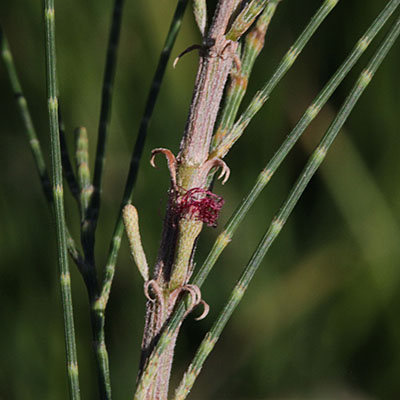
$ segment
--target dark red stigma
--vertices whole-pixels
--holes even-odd
[[[188,217],[193,217],[197,220],[201,221],[209,226],[215,227],[221,209],[224,204],[223,198],[207,190],[200,188],[192,188],[183,195],[178,198],[177,205],[177,213],[183,217],[190,216]]]

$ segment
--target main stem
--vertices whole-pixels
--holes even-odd
[[[167,156],[172,181],[160,248],[152,279],[148,285],[151,297],[146,306],[146,319],[142,347],[142,355],[139,375],[140,379],[149,355],[156,344],[163,327],[168,320],[180,295],[184,292],[193,290],[187,284],[193,269],[192,258],[195,248],[196,240],[202,229],[203,221],[196,217],[195,212],[183,216],[178,207],[183,197],[192,189],[205,191],[208,173],[214,166],[224,166],[217,160],[209,160],[209,148],[225,84],[232,66],[238,43],[224,38],[230,19],[240,0],[219,0],[212,23],[203,43],[203,47],[200,52],[200,62],[195,84],[195,88],[187,122],[179,153],[176,159],[167,149],[159,149],[155,152],[162,152]],[[176,338],[179,329],[177,329],[174,338],[159,361],[155,377],[148,387],[137,393],[135,398],[150,400],[166,400],[168,395],[168,386]]]

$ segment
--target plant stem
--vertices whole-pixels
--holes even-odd
[[[360,76],[357,82],[321,141],[309,159],[305,168],[279,211],[261,241],[232,292],[230,297],[211,329],[206,335],[199,347],[195,357],[184,376],[176,392],[174,400],[184,400],[192,387],[206,359],[214,347],[231,315],[241,300],[261,262],[273,242],[280,232],[312,177],[320,166],[337,135],[363,92],[370,82],[373,76],[400,33],[400,18],[398,18],[382,44]]]
[[[228,167],[220,160],[208,160],[210,143],[225,84],[232,66],[238,43],[226,40],[225,35],[230,20],[240,1],[220,0],[217,4],[213,19],[204,41],[204,47],[200,54],[200,60],[196,78],[195,87],[184,134],[177,159],[168,149],[154,149],[153,155],[162,152],[167,158],[172,182],[158,257],[151,282],[151,286],[157,296],[154,302],[148,301],[146,307],[146,320],[142,344],[142,354],[139,373],[139,381],[149,355],[156,343],[161,330],[168,319],[180,294],[189,291],[193,301],[201,295],[194,294],[196,289],[187,285],[193,267],[192,259],[195,249],[195,243],[205,221],[193,215],[187,215],[179,211],[179,205],[183,197],[194,190],[204,194],[207,176],[210,169],[217,166],[221,167],[224,174],[228,174]],[[135,396],[139,399],[166,399],[168,395],[168,388],[177,332],[161,358],[154,378],[147,387],[139,386]]]
[[[178,159],[181,164],[199,167],[208,159],[210,145],[216,119],[219,109],[224,87],[232,66],[238,43],[234,41],[229,41],[224,37],[229,21],[239,2],[238,0],[227,2],[229,1],[220,0],[217,5],[213,20],[204,42],[205,47],[201,54],[193,95],[185,130],[181,143]]]
[[[320,25],[337,4],[339,0],[325,0],[321,7],[313,17],[310,22],[294,44],[285,55],[270,79],[266,83],[262,89],[257,92],[246,109],[235,124],[229,134],[225,136],[218,147],[211,153],[210,157],[218,157],[223,158],[229,150],[242,134],[252,119],[268,99],[272,91],[291,67],[307,43]]]
[[[63,188],[61,156],[59,136],[58,109],[58,97],[56,63],[55,34],[55,17],[54,0],[45,0],[44,5],[45,35],[46,63],[46,75],[51,148],[52,174],[52,187],[54,202],[54,206],[56,229],[56,233],[61,292],[64,317],[64,323],[66,350],[68,379],[70,394],[70,398],[75,400],[80,399],[79,379],[74,326],[70,275],[68,262],[66,228],[64,211]]]

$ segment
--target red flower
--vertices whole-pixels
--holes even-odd
[[[224,203],[223,198],[207,190],[200,188],[192,188],[183,195],[178,198],[177,205],[177,213],[182,217],[193,217],[197,220],[201,221],[209,226],[216,227],[216,221],[219,215],[219,213]]]

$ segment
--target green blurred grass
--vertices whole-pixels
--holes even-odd
[[[398,371],[400,367],[399,266],[400,165],[398,158],[400,146],[399,131],[400,82],[398,72],[400,57],[397,44],[356,108],[337,143],[264,262],[243,301],[223,335],[193,390],[192,399],[399,399]],[[0,66],[0,184],[1,258],[0,292],[2,308],[0,383],[0,399],[67,399],[60,306],[53,227],[4,70]],[[233,174],[226,186],[214,188],[226,199],[220,227],[250,188],[256,176],[310,102],[387,1],[352,1],[341,1],[285,79],[227,158]],[[116,82],[116,89],[97,247],[99,265],[103,265],[125,180],[128,162],[149,85],[175,3],[171,0],[137,0],[126,4]],[[58,55],[61,104],[70,138],[74,127],[84,124],[89,130],[92,151],[95,146],[105,48],[112,2],[79,1],[56,2]],[[329,123],[374,47],[375,43],[306,134],[308,138],[298,145],[264,192],[221,259],[204,289],[204,296],[211,306],[210,316],[201,322],[187,321],[177,348],[175,383],[179,379],[191,355],[217,313],[265,229],[303,165],[311,149]],[[197,59],[194,52],[182,59],[175,70],[169,67],[152,122],[134,198],[140,214],[143,241],[150,263],[155,260],[166,197],[168,177],[165,169],[152,170],[146,159],[153,147],[178,148],[192,91]],[[144,302],[141,283],[123,243],[107,315],[107,337],[115,399],[132,397],[142,331]],[[43,147],[48,150],[42,22],[39,3],[19,0],[0,2],[0,18],[7,34]],[[253,93],[266,79],[321,1],[298,2],[283,0],[270,29],[266,47],[255,68],[248,92]],[[83,398],[96,398],[94,364],[91,347],[87,297],[80,277],[73,267],[74,303]],[[188,12],[173,57],[186,47],[201,40]],[[197,260],[201,264],[218,230],[207,228],[200,242]],[[75,204],[67,197],[67,219],[76,222]]]

